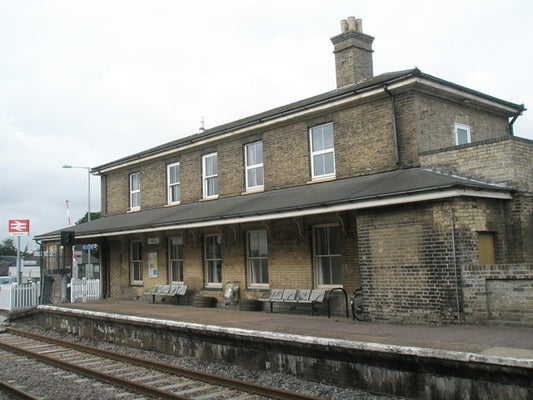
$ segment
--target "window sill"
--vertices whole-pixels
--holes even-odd
[[[306,184],[310,184],[326,182],[336,180],[336,176],[327,176],[329,177],[324,177],[312,179],[311,181],[306,182]]]
[[[341,284],[337,284],[339,285],[317,285],[317,289],[330,290],[335,289],[339,289],[339,288],[343,289],[343,285]]]
[[[142,209],[138,208],[134,208],[136,209],[130,209],[126,212],[129,213],[133,213],[138,212]]]
[[[205,197],[199,200],[200,201],[206,201],[215,200],[219,198],[219,195],[214,196],[206,197]]]
[[[222,286],[218,287],[219,286],[205,286],[200,290],[207,291],[222,291]]]
[[[251,194],[264,192],[264,188],[263,187],[261,188],[251,189],[244,191],[246,192],[241,192],[241,195],[246,195]]]
[[[172,203],[168,203],[163,206],[165,207],[170,207],[177,206],[181,204],[181,202],[176,202]]]
[[[255,292],[259,292],[264,293],[269,291],[270,289],[267,287],[249,287],[244,290],[244,292],[248,292],[252,293]]]

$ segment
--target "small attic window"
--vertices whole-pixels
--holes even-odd
[[[471,126],[456,123],[455,128],[456,144],[459,145],[467,144],[471,142],[470,127]]]

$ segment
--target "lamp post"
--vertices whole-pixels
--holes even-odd
[[[63,165],[62,168],[72,169],[70,168],[86,169],[88,174],[88,202],[87,200],[88,208],[88,212],[87,217],[89,223],[91,220],[91,215],[90,194],[91,192],[90,188],[91,168],[86,166],[75,166],[67,164],[68,165]],[[91,265],[91,251],[90,246],[88,249],[87,266],[90,267]],[[77,279],[78,275],[76,267],[75,276],[72,276]]]

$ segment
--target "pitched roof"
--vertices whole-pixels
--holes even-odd
[[[384,87],[413,78],[420,78],[443,87],[447,87],[491,102],[507,109],[510,116],[520,112],[524,110],[524,106],[508,102],[452,83],[421,72],[418,68],[385,73],[359,83],[346,86],[285,105],[234,121],[182,138],[124,157],[96,167],[92,168],[92,172],[97,173],[116,166],[167,151],[215,137],[239,129],[262,123],[285,116],[289,116],[300,111],[309,109],[376,89]]]
[[[109,236],[131,233],[242,223],[342,211],[353,209],[360,209],[461,196],[471,196],[509,199],[511,190],[507,187],[439,173],[427,169],[412,168],[306,185],[220,199],[202,202],[197,202],[171,207],[166,207],[110,216],[64,229],[74,231],[78,238]],[[61,230],[36,236],[36,240],[58,240]]]

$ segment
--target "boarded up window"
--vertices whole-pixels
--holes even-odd
[[[478,232],[478,237],[479,259],[479,264],[496,264],[495,253],[495,248],[494,233],[488,232]]]

